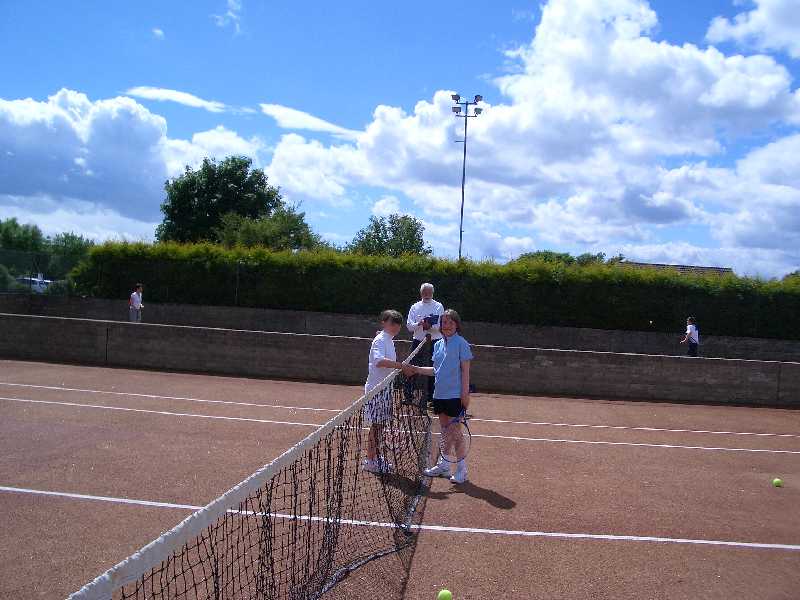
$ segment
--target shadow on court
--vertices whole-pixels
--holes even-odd
[[[495,508],[505,510],[511,510],[516,506],[516,502],[512,499],[491,489],[482,487],[470,481],[457,485],[454,484],[451,489],[444,491],[437,491],[429,490],[427,496],[437,500],[443,500],[452,495],[459,494],[465,494],[471,497],[482,500],[486,502]]]

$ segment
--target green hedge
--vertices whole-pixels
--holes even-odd
[[[79,292],[105,298],[126,298],[136,281],[144,283],[146,296],[150,301],[370,314],[391,306],[404,312],[415,299],[421,282],[432,281],[437,287],[436,297],[447,306],[458,309],[466,321],[478,321],[631,330],[681,331],[687,315],[697,316],[702,334],[800,339],[800,281],[778,282],[736,277],[682,275],[673,271],[636,269],[608,265],[574,266],[524,261],[503,265],[490,262],[461,262],[420,257],[396,259],[325,252],[276,253],[261,249],[231,249],[209,244],[143,244],[109,243],[92,249],[88,258],[72,272]]]

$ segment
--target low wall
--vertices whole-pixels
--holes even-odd
[[[33,360],[305,380],[360,385],[365,379],[370,338],[363,338],[251,331],[6,314],[0,314],[0,358]],[[800,363],[657,356],[650,355],[474,345],[473,381],[481,392],[709,403],[742,403],[760,405],[800,407]],[[407,356],[411,345],[405,341],[397,341],[398,355]]]
[[[145,302],[144,320],[151,323],[248,330],[372,338],[377,328],[375,316],[267,309],[176,304],[160,304]],[[678,343],[682,336],[681,323],[675,332],[602,330],[585,328],[550,327],[472,322],[465,320],[465,336],[472,344],[574,350],[580,350],[674,356],[684,355],[687,347]],[[128,317],[127,301],[91,298],[75,298],[22,294],[0,294],[0,312],[125,321]],[[784,361],[800,361],[800,340],[782,340],[702,335],[701,354],[705,357]],[[406,339],[410,336],[404,328],[398,339]]]

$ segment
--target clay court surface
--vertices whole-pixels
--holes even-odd
[[[684,599],[800,599],[800,411],[475,394],[471,408],[473,438],[469,484],[454,486],[444,479],[433,480],[415,552],[392,560],[408,560],[410,571],[400,590],[406,599],[433,599],[438,589],[448,586],[456,599],[533,598]],[[358,387],[5,361],[0,361],[0,599],[62,598],[159,535],[307,435],[362,394]],[[391,583],[371,580],[367,570],[342,584],[356,598],[378,598]],[[786,482],[784,488],[772,488],[770,481],[779,476]]]

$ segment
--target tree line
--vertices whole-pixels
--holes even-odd
[[[165,184],[166,198],[160,207],[164,217],[155,234],[156,240],[162,242],[207,242],[218,243],[228,247],[263,247],[278,251],[287,250],[328,250],[358,254],[400,256],[406,254],[429,256],[433,250],[424,242],[424,224],[411,216],[395,214],[385,217],[371,217],[367,226],[359,230],[351,242],[340,247],[326,241],[307,224],[304,213],[297,206],[286,203],[277,187],[270,184],[263,170],[252,167],[250,158],[231,156],[219,162],[206,158],[197,170],[187,166],[183,174]]]

